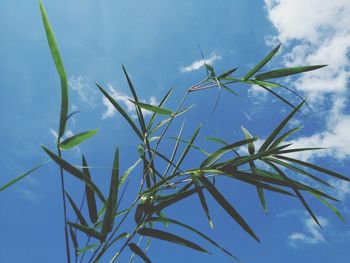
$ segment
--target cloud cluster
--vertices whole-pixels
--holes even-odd
[[[350,45],[350,5],[348,0],[265,0],[268,17],[278,33],[274,37],[285,46],[290,47],[290,52],[283,57],[285,66],[320,64],[330,64],[325,68],[305,74],[292,83],[293,87],[306,96],[314,110],[323,116],[325,129],[310,136],[305,136],[293,141],[297,146],[304,147],[322,146],[330,149],[312,154],[303,154],[299,157],[306,159],[314,157],[321,157],[330,156],[334,158],[343,159],[350,156],[350,139],[348,135],[350,131],[350,116],[346,112],[348,105],[348,86],[350,75],[350,61],[349,57]]]
[[[211,65],[213,65],[215,61],[219,60],[222,58],[221,56],[214,53],[212,53],[210,57],[204,60],[203,59],[194,61],[193,63],[187,66],[182,67],[181,66],[180,71],[186,73],[194,71],[199,69],[202,67],[206,64]]]
[[[303,225],[304,230],[305,228],[305,232],[295,232],[289,235],[288,238],[288,244],[292,246],[293,247],[297,247],[300,245],[305,245],[303,244],[312,245],[316,245],[318,244],[326,241],[323,234],[322,235],[321,229],[315,222],[312,218],[304,218],[302,219]],[[319,221],[322,226],[323,227],[327,227],[328,223],[329,224],[328,220],[322,217],[318,217]]]

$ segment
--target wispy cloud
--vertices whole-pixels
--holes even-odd
[[[117,90],[111,85],[109,83],[108,88],[109,86],[109,92],[110,96],[118,102],[123,103],[126,108],[127,112],[131,114],[132,118],[136,118],[136,114],[135,105],[131,102],[130,101],[131,98],[127,95]],[[102,120],[103,119],[109,118],[115,115],[116,111],[115,107],[112,105],[106,97],[103,97],[103,103],[106,107],[106,109],[102,116]],[[156,98],[155,96],[151,96],[148,100],[139,100],[142,102],[153,105],[158,105],[159,103]],[[150,115],[153,113],[152,112],[144,110],[142,110],[144,116]]]
[[[303,218],[302,220],[304,231],[305,232],[295,232],[289,235],[288,238],[288,244],[293,247],[298,247],[306,244],[307,245],[316,245],[322,243],[326,241],[322,232],[321,228],[316,224],[312,218]],[[328,220],[322,217],[318,217],[319,221],[322,226],[325,227],[329,224]]]
[[[181,66],[180,71],[186,73],[194,71],[199,69],[205,65],[205,63],[209,65],[213,65],[215,61],[219,60],[222,58],[221,55],[218,55],[214,53],[212,53],[210,57],[204,60],[203,59],[194,61],[193,63],[187,66],[182,67]]]
[[[95,107],[96,106],[96,102],[95,100],[97,93],[96,89],[92,88],[87,80],[87,79],[80,75],[73,75],[69,77],[69,87],[75,92],[76,92],[80,100],[86,105],[91,107]]]
[[[36,192],[35,191],[19,187],[19,188],[16,189],[17,192],[19,197],[23,199],[33,205],[40,205],[41,201],[43,200],[43,196]]]
[[[350,116],[347,112],[349,92],[347,87],[349,83],[350,73],[350,60],[348,55],[350,50],[350,30],[348,26],[350,22],[350,6],[348,0],[311,0],[307,1],[299,0],[265,0],[268,13],[268,17],[278,32],[273,38],[278,40],[286,47],[293,45],[290,52],[284,56],[284,64],[288,66],[318,64],[329,64],[329,66],[320,70],[310,72],[301,76],[291,85],[305,96],[309,98],[309,102],[314,110],[324,122],[325,129],[311,135],[301,137],[293,141],[297,147],[328,147],[326,151],[315,151],[311,153],[302,153],[298,157],[305,159],[316,157],[331,157],[341,159],[349,157],[350,153],[349,147],[350,139],[348,135],[350,130]]]

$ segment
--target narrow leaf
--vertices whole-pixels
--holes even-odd
[[[103,223],[102,231],[103,235],[112,231],[116,210],[118,195],[119,173],[119,149],[117,146],[116,150],[114,160],[112,173],[110,186],[109,195],[107,202],[106,210],[104,218]]]
[[[63,135],[65,130],[66,122],[68,111],[68,83],[66,74],[63,63],[61,58],[56,40],[52,29],[45,9],[41,0],[39,2],[42,19],[46,33],[47,39],[51,53],[53,59],[61,82],[61,110],[60,114],[59,133],[58,135],[59,139]]]
[[[195,250],[209,254],[212,254],[200,246],[188,240],[173,234],[164,231],[148,228],[143,228],[138,230],[138,234],[142,236],[146,236],[155,238],[170,242],[184,246],[188,247]]]
[[[130,100],[128,100],[141,108],[146,109],[144,110],[150,111],[157,114],[164,115],[172,115],[173,113],[172,111],[167,109],[163,108],[157,106],[144,103],[134,101]]]
[[[143,261],[147,263],[151,263],[151,261],[141,249],[134,243],[129,243],[128,245],[131,251],[140,257]]]
[[[59,145],[62,150],[68,150],[78,145],[84,141],[90,138],[98,132],[98,129],[94,129],[96,130],[92,130],[85,132],[80,133],[73,136],[64,140],[64,141],[59,144],[61,145]]]
[[[315,66],[311,66],[293,67],[287,68],[270,71],[268,71],[268,72],[256,75],[256,79],[259,80],[263,80],[277,78],[288,76],[301,73],[318,69],[319,69],[324,67],[328,65],[313,65]]]
[[[90,228],[83,225],[76,224],[71,222],[68,222],[68,224],[82,232],[83,232],[90,237],[93,237],[99,240],[103,240],[103,236],[98,232],[95,230]]]
[[[210,193],[215,199],[224,209],[244,230],[256,240],[260,242],[259,238],[257,236],[250,227],[240,215],[234,208],[221,194],[209,180],[204,176],[200,176],[199,178]]]
[[[85,185],[85,191],[87,199],[87,203],[89,212],[90,221],[94,224],[96,223],[98,219],[98,215],[97,210],[96,201],[94,193],[88,186],[89,185]],[[89,170],[88,165],[84,156],[84,154],[82,157],[83,173],[89,182],[90,180],[91,182],[91,178]]]
[[[72,198],[71,198],[67,192],[65,192],[65,196],[66,195],[68,200],[72,207],[81,225],[82,225],[87,227],[88,225],[85,219],[81,213],[79,209],[75,204]]]
[[[272,59],[279,49],[281,45],[280,43],[279,45],[272,50],[265,58],[261,61],[252,69],[244,76],[243,80],[247,80],[257,72],[264,66]]]

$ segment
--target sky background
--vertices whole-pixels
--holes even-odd
[[[204,78],[205,72],[197,46],[200,45],[208,62],[219,72],[239,66],[239,73],[244,73],[262,58],[278,43],[282,43],[282,49],[267,68],[299,65],[328,64],[327,68],[285,80],[284,83],[308,98],[311,109],[293,120],[289,127],[304,125],[304,129],[291,140],[298,147],[327,147],[327,150],[298,156],[349,176],[350,138],[349,88],[350,62],[350,4],[348,0],[300,0],[230,1],[226,0],[178,1],[163,0],[145,1],[119,1],[45,0],[45,5],[58,42],[70,84],[70,111],[81,110],[68,125],[67,136],[90,129],[100,128],[97,135],[64,156],[78,165],[83,152],[90,165],[106,167],[92,170],[92,175],[106,193],[115,146],[120,146],[122,172],[135,162],[137,140],[125,122],[109,105],[95,86],[95,81],[105,87],[131,114],[135,114],[127,100],[130,95],[120,64],[125,65],[141,98],[148,103],[158,103],[170,87],[176,88],[166,107],[174,108],[188,87]],[[37,1],[0,1],[0,107],[1,117],[0,186],[47,158],[40,148],[41,143],[53,150],[59,116],[60,98],[59,82],[47,44]],[[296,199],[267,193],[268,216],[264,215],[254,188],[234,181],[218,180],[218,187],[245,218],[262,240],[261,244],[256,243],[208,197],[208,201],[214,222],[215,231],[211,231],[196,198],[183,202],[167,212],[168,217],[180,219],[210,235],[245,262],[320,262],[346,263],[350,261],[350,225],[343,223],[323,205],[308,198],[324,229],[320,230],[306,214]],[[57,167],[51,164],[0,194],[0,262],[65,262],[65,256],[61,197]],[[238,85],[232,87],[239,93],[239,97],[223,92],[217,110],[211,115],[218,93],[217,89],[192,94],[185,105],[197,105],[184,117],[180,118],[169,132],[169,136],[175,136],[185,119],[184,138],[189,138],[199,124],[204,124],[197,143],[212,152],[218,145],[204,140],[204,136],[214,136],[233,142],[243,138],[240,126],[246,127],[254,135],[264,139],[291,109],[256,87]],[[213,256],[203,255],[173,244],[155,241],[148,254],[156,262],[232,262],[229,257],[187,232],[174,228],[174,232],[196,240],[212,252]],[[332,193],[343,201],[337,206],[348,222],[350,218],[350,184],[328,180],[342,191]],[[67,174],[67,189],[73,197],[80,198],[82,189],[79,183]],[[191,158],[184,165],[189,168],[204,158],[199,154],[191,151]],[[133,190],[128,189],[124,205],[133,198]],[[169,153],[173,140],[160,149]],[[298,99],[285,93],[281,93],[297,105]],[[130,185],[138,179],[136,173],[130,176]],[[129,252],[120,261],[127,262]]]

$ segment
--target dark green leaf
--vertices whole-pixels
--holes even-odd
[[[63,169],[77,178],[85,183],[91,190],[95,192],[102,202],[105,203],[105,199],[102,194],[98,188],[92,181],[87,179],[82,172],[61,158],[49,150],[44,146],[41,146],[45,152],[49,155],[49,157],[59,165]]]
[[[317,194],[311,192],[312,195],[318,199],[336,214],[344,223],[345,221],[345,219],[336,207],[335,207],[326,200],[321,197]]]
[[[288,76],[305,72],[315,70],[324,67],[328,65],[313,65],[315,66],[310,66],[294,67],[281,69],[265,72],[267,73],[264,73],[256,75],[256,79],[259,80],[263,80],[277,78]]]
[[[97,210],[96,201],[94,193],[86,184],[85,186],[85,191],[87,199],[87,203],[89,212],[90,221],[94,224],[96,223],[98,219],[98,215]],[[86,177],[88,181],[91,181],[91,178],[89,170],[88,165],[84,156],[84,154],[82,157],[83,173],[85,177]]]
[[[90,138],[98,132],[98,129],[94,129],[96,130],[92,130],[85,132],[77,134],[71,137],[66,139],[62,142],[59,145],[62,150],[68,150],[78,145],[84,141]]]
[[[93,237],[99,240],[103,240],[103,238],[102,234],[93,229],[90,228],[83,225],[76,224],[71,222],[68,222],[68,224],[72,226],[74,228],[78,229],[78,230],[83,232],[90,237]]]
[[[265,141],[262,145],[259,150],[259,152],[261,152],[267,149],[276,137],[290,120],[297,112],[302,106],[303,105],[305,101],[304,101],[301,103],[287,116],[276,128]]]
[[[151,261],[141,249],[134,243],[129,243],[128,245],[131,251],[140,257],[143,261],[147,263],[151,263]]]
[[[78,244],[76,236],[71,225],[69,225],[69,229],[71,238],[75,252],[76,257],[78,254]]]
[[[205,186],[210,193],[215,199],[224,209],[244,230],[256,240],[260,242],[259,238],[257,236],[250,227],[240,215],[234,208],[221,194],[215,187],[206,177],[201,175],[199,178],[204,186]]]
[[[218,80],[224,79],[225,78],[229,76],[233,73],[239,68],[237,67],[238,68],[234,68],[232,69],[227,71],[219,76],[218,75]]]
[[[198,245],[188,240],[173,234],[167,232],[149,228],[142,228],[138,230],[138,234],[142,236],[146,236],[155,238],[167,241],[184,246],[188,247],[195,250],[206,253],[211,254],[211,253],[206,250]]]
[[[295,128],[294,128],[291,130],[283,134],[273,142],[269,148],[273,148],[278,146],[281,143],[292,135],[297,132],[303,128],[303,126]]]
[[[81,225],[82,225],[87,227],[88,225],[85,219],[81,213],[79,209],[75,204],[73,200],[66,191],[65,193],[66,195],[68,200],[70,203]]]
[[[330,170],[324,168],[310,163],[295,159],[289,157],[276,155],[275,157],[292,162],[296,163],[303,166],[313,169],[322,173],[327,174],[342,180],[349,181],[350,181],[350,178],[344,176],[340,174]]]
[[[118,195],[119,173],[119,149],[117,146],[116,150],[114,160],[112,173],[110,186],[109,195],[107,202],[106,210],[103,222],[102,232],[103,234],[104,235],[112,231],[115,216],[116,212],[117,203]]]

